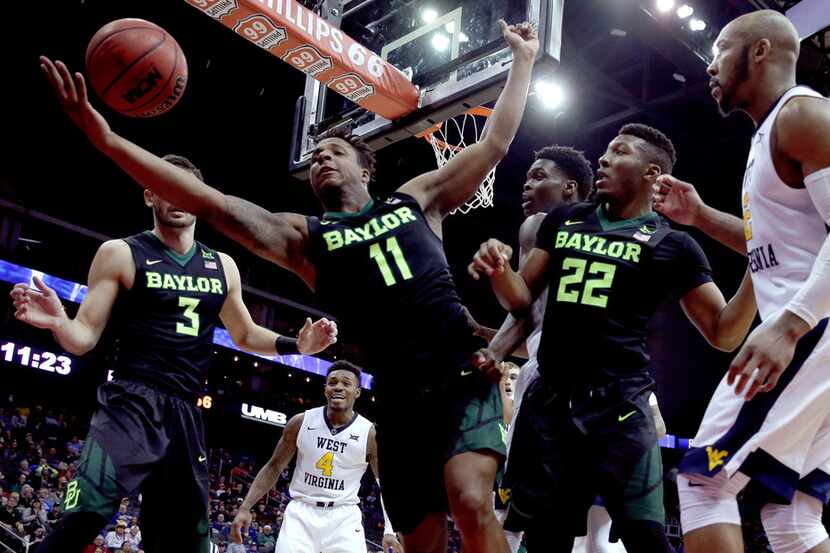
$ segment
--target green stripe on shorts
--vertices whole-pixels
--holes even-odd
[[[97,513],[106,518],[111,517],[116,505],[121,499],[118,490],[116,472],[112,459],[107,455],[94,438],[88,436],[79,460],[77,477],[68,484],[63,503],[63,512],[92,512]]]
[[[467,395],[459,427],[450,449],[448,458],[464,452],[480,450],[490,450],[502,456],[506,456],[505,433],[503,427],[503,410],[501,398],[497,385],[489,385],[489,391],[485,394],[476,394],[476,389],[470,389],[470,394]],[[464,397],[459,397],[458,402],[463,401]]]
[[[655,444],[651,449],[644,453],[631,475],[624,492],[623,517],[629,520],[649,520],[665,525],[665,514],[663,500],[663,478],[662,461],[659,446]]]

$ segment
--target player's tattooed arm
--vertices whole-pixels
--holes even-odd
[[[254,253],[297,274],[313,289],[316,275],[313,264],[309,261],[309,235],[307,221],[304,216],[293,213],[273,213],[252,202],[235,196],[225,195],[221,205],[205,213],[205,219],[219,230]]]
[[[539,46],[536,31],[528,24],[509,26],[502,22],[502,32],[513,52],[514,59],[505,87],[498,100],[480,141],[467,148],[439,169],[419,176],[404,185],[400,191],[410,194],[417,199],[427,215],[433,228],[440,232],[440,220],[452,210],[458,207],[471,197],[487,175],[506,154],[521,122],[525,107],[534,59]]]
[[[245,498],[240,506],[239,511],[234,519],[231,530],[231,537],[237,543],[242,543],[242,535],[247,533],[252,517],[250,511],[257,502],[274,488],[280,475],[297,452],[297,439],[304,417],[304,413],[300,413],[291,418],[286,425],[275,449],[270,459],[258,472]]]
[[[308,234],[306,219],[300,215],[289,213],[272,213],[251,202],[225,194],[203,182],[190,172],[170,163],[112,131],[106,120],[89,102],[85,81],[80,73],[71,74],[65,64],[40,57],[41,67],[66,114],[86,135],[94,146],[109,157],[139,185],[192,214],[208,221],[222,232],[257,254],[299,275],[313,289],[315,277],[313,266],[308,262],[306,249]]]

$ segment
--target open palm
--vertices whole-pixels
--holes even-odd
[[[15,318],[38,328],[53,329],[65,315],[62,303],[54,291],[43,283],[36,275],[33,280],[36,288],[32,288],[24,284],[16,284],[10,294],[15,308]]]
[[[102,115],[90,104],[85,80],[82,74],[78,72],[72,75],[64,63],[60,61],[53,62],[45,56],[40,56],[40,66],[57,97],[63,109],[69,117],[87,136],[93,144],[100,144],[110,132],[109,125]]]

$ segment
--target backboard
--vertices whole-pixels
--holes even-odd
[[[385,118],[359,106],[311,77],[307,77],[304,94],[296,103],[291,156],[289,170],[296,176],[305,179],[316,139],[335,128],[347,126],[376,150],[419,133],[440,122],[497,99],[506,80],[512,57],[501,35],[498,20],[503,19],[509,23],[530,21],[539,28],[540,52],[535,69],[536,73],[553,71],[558,64],[561,47],[563,0],[317,0],[316,15],[402,72],[418,89],[418,109],[394,121]]]

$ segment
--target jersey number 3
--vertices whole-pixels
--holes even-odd
[[[177,333],[195,337],[198,336],[200,325],[200,320],[199,315],[196,311],[196,308],[200,302],[199,299],[180,296],[179,299],[178,305],[185,308],[183,315],[189,321],[189,325],[178,321],[176,325],[176,331]]]
[[[576,303],[580,302],[580,294],[582,304],[604,308],[607,306],[608,296],[600,291],[609,289],[612,284],[616,269],[616,265],[600,262],[592,262],[589,267],[586,260],[574,258],[564,258],[562,267],[563,272],[573,270],[573,273],[565,274],[561,277],[556,299],[560,302]],[[585,279],[586,266],[589,275],[595,275],[599,278]],[[577,286],[584,282],[584,287],[581,292]]]

